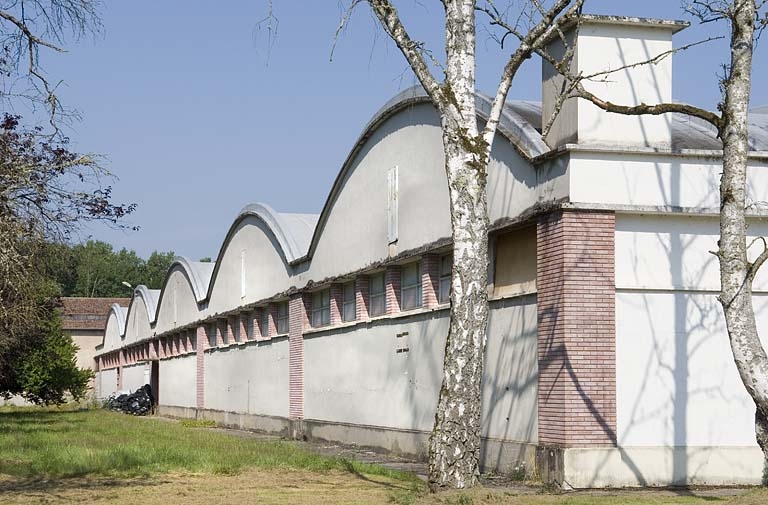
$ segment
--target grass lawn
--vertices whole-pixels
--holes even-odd
[[[683,496],[667,492],[570,493],[566,494],[537,492],[522,494],[501,490],[475,489],[470,492],[429,495],[424,486],[415,476],[374,465],[317,455],[292,442],[245,439],[203,429],[195,424],[136,418],[107,411],[24,408],[1,408],[0,413],[0,504],[58,503],[173,504],[236,504],[259,503],[292,504],[381,503],[463,505],[505,504],[540,505],[676,504],[733,503],[753,505],[768,503],[768,493],[756,489],[740,496]]]

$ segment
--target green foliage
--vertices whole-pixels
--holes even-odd
[[[76,362],[76,353],[78,349],[70,337],[62,332],[60,317],[55,313],[50,319],[46,321],[43,329],[44,333],[41,343],[24,356],[18,364],[18,375],[19,393],[28,400],[38,404],[62,404],[67,400],[66,395],[70,394],[75,401],[84,398],[88,388],[89,381],[94,377],[91,370],[78,368]]]
[[[144,285],[151,289],[161,289],[168,270],[175,256],[173,252],[153,252],[147,260],[142,259],[132,250],[122,249],[116,252],[110,244],[100,241],[90,241],[70,247],[64,244],[48,244],[42,259],[46,274],[53,279],[58,287],[58,294],[63,296],[104,297],[126,297],[130,295],[130,289],[122,283],[127,282],[133,286]]]
[[[5,365],[0,374],[0,394],[6,397],[19,395],[36,404],[61,404],[67,401],[68,397],[77,400],[85,397],[89,382],[93,376],[93,371],[78,368],[76,364],[77,347],[69,336],[64,334],[61,327],[61,319],[53,303],[46,303],[41,308],[47,314],[36,319],[36,326],[27,328],[27,334],[17,342],[15,346],[5,352]],[[52,300],[43,295],[41,300]]]

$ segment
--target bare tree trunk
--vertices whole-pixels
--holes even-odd
[[[475,106],[475,32],[474,1],[446,2],[446,51],[447,55],[446,78],[444,85],[446,101],[442,122],[445,165],[449,189],[453,246],[453,259],[450,326],[445,351],[442,382],[430,444],[429,484],[433,491],[445,487],[466,488],[476,484],[479,473],[481,388],[488,310],[487,300],[488,224],[485,173],[487,166],[487,146],[478,131]]]
[[[429,481],[431,489],[436,490],[445,487],[465,488],[475,485],[479,473],[481,394],[481,387],[488,312],[487,295],[488,239],[488,224],[485,182],[476,164],[476,155],[458,148],[457,143],[445,140],[446,167],[448,174],[453,236],[453,261],[450,326],[445,349],[442,384],[435,417],[435,422],[429,445],[430,454]],[[444,127],[444,137],[462,135]]]
[[[723,146],[723,171],[720,190],[721,197],[719,257],[721,280],[721,293],[719,298],[724,310],[727,329],[735,362],[743,383],[756,405],[756,433],[758,442],[765,455],[768,448],[768,426],[766,414],[768,410],[768,357],[759,339],[752,300],[752,284],[756,271],[765,259],[765,250],[755,263],[750,263],[747,256],[746,229],[746,182],[749,147],[747,121],[750,92],[755,14],[755,0],[734,1],[731,28],[731,61],[730,72],[725,83],[725,98],[723,106],[723,127],[721,131]]]

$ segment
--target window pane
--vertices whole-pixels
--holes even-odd
[[[269,337],[269,317],[268,308],[265,307],[262,311],[261,324],[261,331],[262,337]]]
[[[385,290],[384,287],[384,273],[378,274],[370,277],[370,295],[372,296],[376,295],[383,294]]]
[[[377,316],[385,314],[385,298],[383,294],[378,295],[370,297],[370,303],[371,307],[370,314],[372,316]]]
[[[343,301],[346,305],[346,303],[354,303],[355,299],[355,289],[354,282],[348,282],[343,285]]]
[[[418,263],[405,266],[402,270],[402,285],[408,287],[416,285],[418,282]]]
[[[354,302],[345,302],[343,305],[343,321],[347,322],[348,321],[354,321],[356,318],[356,306]]]
[[[402,294],[402,309],[406,310],[415,308],[419,306],[418,293],[416,288],[409,288],[407,289],[403,289]]]

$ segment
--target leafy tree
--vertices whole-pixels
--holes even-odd
[[[161,289],[164,282],[169,268],[175,256],[174,251],[164,252],[153,251],[149,258],[145,262],[140,275],[140,284],[144,284],[151,289]]]
[[[93,377],[93,370],[78,368],[76,362],[77,347],[69,336],[63,333],[60,316],[54,312],[41,323],[39,343],[22,356],[17,365],[16,380],[18,387],[14,392],[37,404],[60,404],[66,402],[68,393],[75,400],[82,399],[86,394],[89,382]]]
[[[65,364],[67,355],[52,323],[53,300],[58,293],[47,274],[50,267],[43,262],[44,256],[55,257],[54,249],[47,248],[47,242],[64,242],[78,226],[87,221],[104,221],[123,228],[123,218],[134,210],[134,205],[114,204],[111,198],[111,188],[104,183],[109,174],[101,167],[97,156],[70,151],[69,141],[59,130],[58,121],[64,111],[39,65],[40,50],[62,51],[61,47],[43,38],[50,37],[59,44],[68,32],[77,37],[100,27],[95,2],[91,0],[43,0],[31,2],[3,2],[0,6],[0,98],[10,105],[22,100],[33,109],[33,116],[41,109],[47,113],[49,126],[24,126],[19,115],[3,114],[0,118],[0,391],[22,391],[41,401],[55,401],[56,393],[48,394],[43,384],[51,385],[51,379],[76,379],[76,372],[68,375],[60,368],[46,379],[32,373],[36,364],[46,361],[39,353],[46,350],[49,360],[62,355]],[[78,392],[75,381],[60,385]],[[25,392],[24,387],[34,388],[35,392]],[[61,284],[72,282],[70,277]]]

